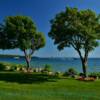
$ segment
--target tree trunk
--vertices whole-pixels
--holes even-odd
[[[87,77],[87,63],[88,53],[86,53],[84,57],[82,57],[81,52],[78,50],[79,55],[81,60],[82,66],[84,77]]]
[[[29,56],[27,55],[26,50],[24,50],[25,58],[27,65],[27,71],[30,67],[30,62],[31,60]]]
[[[27,57],[25,57],[27,65],[27,71],[30,67],[30,59]]]
[[[87,77],[87,59],[85,57],[82,61],[81,59],[82,63],[82,67],[83,71],[85,77]]]

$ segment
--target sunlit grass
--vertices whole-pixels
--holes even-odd
[[[70,79],[56,79],[56,81],[48,81],[42,82],[42,81],[38,83],[35,82],[31,83],[22,83],[14,82],[4,81],[0,81],[0,100],[100,100],[100,80],[97,80],[93,82],[87,82],[79,81],[74,79],[68,78]]]

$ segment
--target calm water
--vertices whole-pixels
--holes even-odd
[[[31,66],[35,68],[39,68],[42,67],[40,68],[44,67],[45,64],[50,64],[52,67],[54,71],[65,71],[69,68],[74,68],[78,71],[82,71],[81,63],[79,58],[32,58],[31,65]],[[100,72],[100,58],[90,58],[88,61],[88,67],[89,65],[88,70],[90,72]],[[22,57],[18,59],[16,59],[12,57],[2,57],[1,59],[0,57],[0,62],[7,62],[21,64],[25,64],[25,59]]]

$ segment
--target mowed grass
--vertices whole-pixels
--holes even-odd
[[[0,79],[0,100],[100,100],[100,80],[97,80],[93,82],[86,82],[80,81],[73,79],[70,78],[66,79],[56,79],[48,81],[49,80],[44,81],[36,82],[33,80],[33,82],[27,83],[21,83],[17,81],[13,81],[5,80]],[[21,79],[20,76],[19,79]],[[24,79],[26,79],[25,77]]]

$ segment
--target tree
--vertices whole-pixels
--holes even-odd
[[[36,27],[34,23],[30,17],[22,16],[10,16],[6,17],[6,18],[3,24],[2,25],[1,29],[4,36],[4,40],[6,40],[5,47],[5,49],[19,48],[20,50],[24,52],[27,65],[27,68],[31,67],[30,66],[31,57],[35,51],[43,47],[44,47],[45,43],[45,38],[43,34],[43,33],[37,31]]]
[[[80,11],[76,8],[71,8],[67,7],[66,10],[58,14],[57,14],[55,18],[51,20],[51,29],[49,33],[48,32],[49,37],[50,37],[54,40],[54,44],[56,44],[59,50],[63,50],[66,47],[72,47],[76,50],[80,57],[82,64],[83,72],[86,77],[86,70],[88,58],[89,52],[90,52],[95,49],[94,48],[98,46],[98,42],[97,40],[98,34],[97,29],[98,31],[99,21],[99,16],[96,15],[95,12],[92,11],[88,9],[86,10],[80,10]]]
[[[4,26],[2,25],[0,25],[0,49],[4,50],[7,49],[13,49],[14,47],[13,43],[15,42],[10,42],[10,39],[8,39],[7,34],[8,33],[4,32]]]

